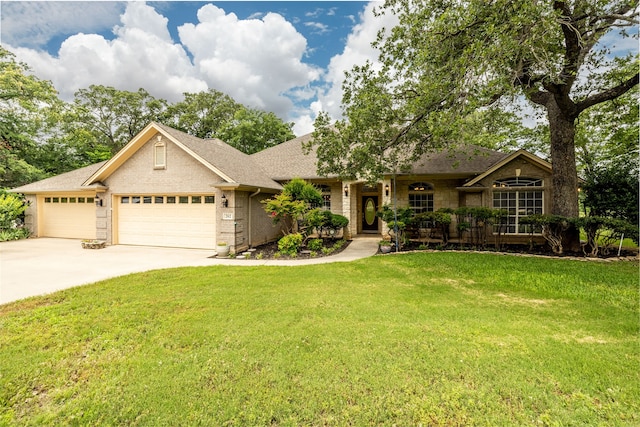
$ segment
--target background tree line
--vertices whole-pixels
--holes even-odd
[[[0,47],[0,188],[11,188],[108,159],[117,152],[151,121],[156,121],[201,138],[218,138],[248,154],[256,152],[294,138],[292,130],[293,123],[285,123],[273,113],[247,107],[238,103],[229,96],[213,89],[198,93],[185,93],[182,101],[172,104],[163,99],[155,98],[142,88],[134,92],[96,85],[77,91],[71,103],[61,100],[52,84],[33,75],[25,64],[18,62],[12,53]]]

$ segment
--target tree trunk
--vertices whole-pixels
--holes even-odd
[[[563,112],[553,99],[547,105],[550,134],[550,151],[553,168],[552,177],[552,186],[553,194],[551,202],[551,214],[572,218],[577,218],[579,214],[578,195],[578,182],[575,152],[575,118]],[[568,251],[580,251],[579,230],[574,227],[570,227],[566,234],[563,245]]]

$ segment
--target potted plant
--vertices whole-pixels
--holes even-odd
[[[390,253],[391,251],[392,246],[392,242],[388,240],[381,240],[379,243],[380,252],[383,253]]]
[[[226,242],[217,242],[216,248],[217,256],[220,257],[227,257],[229,254],[229,247]]]

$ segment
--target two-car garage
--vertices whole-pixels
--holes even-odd
[[[113,225],[117,227],[114,234],[118,244],[191,248],[214,249],[216,242],[216,224],[215,199],[213,195],[121,195],[114,198],[114,206],[117,218]]]

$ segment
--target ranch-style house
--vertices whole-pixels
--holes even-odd
[[[296,177],[312,182],[322,191],[325,208],[349,218],[346,236],[385,233],[384,225],[374,213],[382,206],[396,202],[399,207],[411,207],[415,213],[465,206],[482,206],[508,210],[504,240],[516,243],[526,242],[530,237],[519,223],[522,217],[534,213],[546,213],[551,199],[551,164],[524,150],[508,153],[476,148],[467,153],[438,153],[426,155],[415,163],[409,172],[386,176],[374,185],[361,181],[319,176],[316,170],[317,159],[313,152],[305,155],[303,144],[313,136],[302,136],[252,155],[245,154],[217,139],[203,140],[158,123],[150,123],[121,150],[109,160],[16,188],[11,191],[24,194],[29,203],[24,222],[34,236],[104,240],[110,245],[139,245],[215,249],[217,242],[226,242],[236,252],[277,239],[282,234],[264,211],[262,201],[281,191],[284,183]],[[456,237],[456,225],[451,223],[450,236]]]

